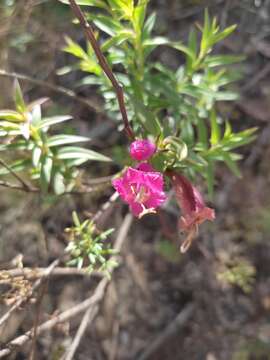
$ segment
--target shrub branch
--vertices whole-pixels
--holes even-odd
[[[116,93],[118,101],[119,107],[121,113],[125,131],[127,135],[130,139],[134,139],[134,135],[133,131],[130,126],[125,105],[123,87],[117,80],[110,67],[104,55],[103,54],[97,41],[92,27],[86,19],[81,9],[75,0],[69,0],[70,6],[74,14],[78,20],[85,32],[86,36],[90,43],[93,49],[98,60],[99,64],[106,75],[109,79]]]

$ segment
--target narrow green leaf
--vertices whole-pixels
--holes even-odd
[[[47,143],[48,147],[52,147],[57,146],[68,144],[81,142],[85,142],[90,141],[90,138],[80,136],[70,135],[53,135],[55,136],[51,136],[47,141]]]
[[[137,33],[139,33],[142,31],[145,19],[146,12],[148,1],[149,0],[141,0],[143,1],[139,1],[137,6],[135,8],[133,14],[133,19],[135,27]]]
[[[211,132],[210,141],[211,145],[216,145],[220,140],[220,131],[219,126],[217,122],[217,118],[216,113],[214,109],[212,109],[210,115],[211,128]]]
[[[241,172],[238,167],[237,164],[232,158],[230,154],[231,153],[225,152],[224,151],[223,156],[224,161],[228,167],[236,177],[240,178],[242,177]]]
[[[86,158],[77,158],[73,159],[67,159],[66,162],[67,167],[69,167],[70,168],[79,166],[87,162],[89,160]]]
[[[231,26],[226,28],[226,29],[214,36],[214,38],[212,42],[212,44],[219,42],[230,35],[235,29],[236,29],[237,25],[233,25]]]
[[[126,30],[122,30],[114,36],[110,38],[103,43],[101,47],[102,51],[104,52],[108,51],[111,47],[119,45],[128,40],[134,38],[134,33],[133,31],[129,29],[124,29]]]
[[[156,13],[152,13],[147,19],[145,22],[143,30],[143,39],[145,39],[145,40],[149,38],[152,31],[154,27],[156,20]]]
[[[27,140],[29,140],[30,136],[30,123],[28,122],[24,122],[26,123],[22,123],[20,126],[21,135]]]
[[[245,56],[241,56],[225,55],[216,55],[210,56],[209,54],[204,60],[204,64],[211,68],[213,67],[229,65],[234,63],[238,63],[244,60],[245,58]]]
[[[58,172],[54,173],[52,182],[54,191],[57,195],[63,194],[65,191],[65,179],[62,173]]]
[[[34,125],[38,124],[41,120],[41,115],[42,117],[41,110],[41,106],[38,104],[36,104],[33,108],[31,113],[32,117],[32,119],[31,123]]]
[[[17,111],[21,112],[22,113],[26,112],[27,110],[23,97],[22,91],[19,83],[17,79],[15,79],[14,84],[14,99]]]
[[[204,24],[202,32],[201,47],[201,56],[203,56],[208,52],[211,33],[209,14],[207,9],[205,9],[204,18]]]
[[[48,97],[44,97],[40,98],[32,102],[27,105],[27,108],[29,112],[32,112],[34,107],[43,105],[45,103],[50,100]]]
[[[195,61],[196,57],[196,53],[194,53],[192,49],[186,46],[179,42],[180,43],[172,43],[172,47],[182,52],[188,56],[191,60],[191,61]]]
[[[34,167],[38,167],[40,160],[42,152],[41,148],[37,146],[35,146],[32,153],[32,162]]]
[[[201,145],[206,149],[208,146],[208,133],[207,128],[205,122],[203,118],[199,118],[197,122],[198,130],[198,138]]]
[[[104,16],[100,15],[96,16],[96,15],[92,17],[92,20],[97,27],[101,30],[107,34],[111,36],[118,34],[118,32],[123,31],[123,28],[120,23],[108,16]]]
[[[50,156],[46,155],[41,159],[41,178],[40,176],[41,182],[41,186],[43,191],[47,191],[48,187],[50,183],[52,171],[53,164],[53,160]]]
[[[73,211],[72,213],[72,217],[74,225],[79,228],[81,225],[78,215],[76,212],[77,211]]]
[[[108,7],[104,0],[76,0],[76,2],[78,5],[85,6],[90,6],[97,7],[103,9],[108,10]],[[59,0],[60,2],[64,4],[68,4],[69,6],[69,0]]]
[[[226,121],[225,126],[225,128],[224,139],[230,136],[232,132],[232,129],[229,121]]]
[[[50,127],[52,125],[66,121],[72,119],[72,116],[66,115],[64,116],[56,116],[45,118],[43,118],[38,127],[40,129],[42,129],[46,127]]]
[[[86,149],[79,147],[66,146],[59,149],[57,153],[57,157],[60,159],[79,159],[84,158],[89,160],[106,162],[111,161],[111,159],[101,154],[89,149]]]
[[[69,53],[78,58],[83,59],[88,59],[88,55],[80,45],[75,42],[70,38],[67,36],[66,35],[65,40],[67,44],[63,49],[63,51]]]
[[[0,119],[9,120],[7,121],[16,122],[20,122],[25,121],[25,120],[24,116],[20,113],[12,110],[0,110]]]

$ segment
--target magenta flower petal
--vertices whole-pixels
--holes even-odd
[[[171,178],[173,187],[175,191],[177,201],[182,211],[182,215],[179,223],[182,230],[186,232],[187,236],[181,247],[181,251],[183,252],[187,251],[191,244],[198,231],[198,226],[207,220],[213,221],[215,218],[215,211],[205,205],[203,198],[201,194],[183,175],[173,172],[167,172],[168,176]]]
[[[138,170],[140,170],[146,172],[155,172],[154,168],[149,164],[146,162],[142,162],[144,163],[140,163],[136,168]]]
[[[146,139],[142,139],[140,140],[136,140],[130,144],[130,154],[132,158],[138,161],[143,161],[147,160],[154,154],[156,150],[156,146],[153,143]]]
[[[136,169],[129,167],[121,177],[112,181],[113,186],[123,200],[128,203],[133,214],[138,217],[142,217],[143,215],[148,213],[155,212],[155,209],[161,205],[166,199],[166,195],[163,190],[164,183],[163,180],[163,176],[161,173],[154,171],[144,171]]]

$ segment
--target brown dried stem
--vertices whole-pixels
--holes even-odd
[[[42,283],[50,274],[53,270],[58,264],[60,260],[58,259],[57,258],[45,271],[43,277],[38,279],[34,284],[31,290],[31,292],[24,297],[22,297],[5,313],[0,319],[0,326],[1,326],[9,319],[13,312],[21,307],[23,303],[27,302],[31,297],[33,293]]]
[[[0,284],[6,283],[10,281],[10,279],[17,277],[23,277],[29,280],[39,279],[45,275],[47,271],[47,268],[40,268],[42,267],[35,268],[31,268],[25,267],[27,268],[18,268],[6,270],[0,270]],[[104,275],[99,272],[92,272],[90,275],[86,268],[81,268],[81,269],[69,267],[55,267],[51,272],[50,276],[86,276],[84,277],[91,276],[96,276],[100,277]]]

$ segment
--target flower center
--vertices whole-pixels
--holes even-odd
[[[132,191],[135,196],[135,202],[137,202],[141,204],[145,203],[149,198],[150,197],[149,190],[142,185],[138,188],[138,186],[136,190],[136,188],[133,184],[131,187]]]

